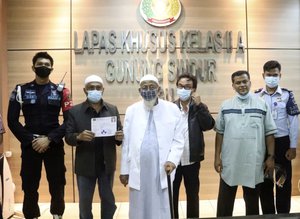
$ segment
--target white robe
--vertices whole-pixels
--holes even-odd
[[[130,188],[130,198],[129,219],[166,219],[170,218],[170,210],[169,205],[168,192],[166,188],[162,189],[160,184],[159,161],[159,154],[157,137],[156,132],[155,124],[153,120],[153,111],[151,111],[149,115],[148,125],[147,126],[141,147],[140,154],[141,171],[140,176],[140,190]]]
[[[167,160],[177,165],[180,161],[184,146],[183,127],[180,111],[177,106],[173,103],[159,99],[158,104],[153,107],[153,116],[158,144],[159,156],[159,167],[161,188],[167,188],[167,176],[164,169],[164,165]],[[141,163],[140,154],[141,147],[146,130],[150,112],[145,108],[144,103],[140,101],[128,107],[125,115],[123,133],[124,131],[124,137],[122,145],[122,150],[120,174],[123,175],[129,175],[129,180],[128,184],[130,188],[140,190],[140,173]],[[170,175],[173,179],[174,174]]]

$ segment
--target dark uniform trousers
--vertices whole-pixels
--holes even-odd
[[[187,217],[190,218],[199,218],[199,184],[200,186],[199,178],[200,162],[196,162],[192,164],[184,166],[178,165],[173,183],[173,196],[174,210],[174,214],[175,218],[179,218],[178,209],[178,204],[180,185],[183,177],[186,192],[187,202]]]
[[[283,137],[275,138],[275,163],[281,165],[281,167],[285,168],[287,174],[285,183],[284,183],[283,187],[278,187],[276,184],[276,210],[274,203],[274,182],[268,179],[265,179],[264,183],[262,183],[260,194],[260,198],[263,214],[275,214],[277,209],[277,213],[290,213],[291,195],[291,189],[292,167],[291,162],[285,158],[286,151],[290,148],[290,140],[288,135]],[[277,181],[280,176],[276,176],[276,181]]]
[[[217,211],[217,217],[219,217],[232,216],[234,205],[237,190],[237,186],[230,186],[224,182],[222,178],[220,178],[219,192],[218,196]],[[259,215],[259,190],[260,184],[257,184],[255,189],[243,186],[243,197],[245,202],[246,210],[246,215]]]
[[[22,163],[21,170],[22,184],[22,188],[24,192],[23,211],[25,218],[31,218],[35,217],[40,214],[38,203],[39,194],[38,192],[39,184],[41,177],[42,164],[44,161],[44,165],[46,172],[46,174],[49,185],[49,191],[51,195],[51,205],[50,210],[51,214],[55,214],[62,215],[64,211],[65,207],[64,200],[64,189],[66,181],[65,177],[65,173],[66,169],[64,163],[64,152],[61,146],[57,147],[53,146],[55,147],[50,148],[44,153],[39,153],[35,151],[30,147],[22,151]]]
[[[66,181],[65,178],[65,173],[66,169],[64,163],[64,150],[61,145],[57,146],[52,143],[50,148],[44,153],[39,153],[33,150],[32,147],[28,147],[22,150],[22,162],[21,166],[22,188],[24,192],[23,211],[25,218],[33,218],[39,216],[40,212],[38,204],[39,193],[38,192],[39,184],[41,176],[42,163],[44,163],[47,178],[49,186],[49,191],[51,195],[51,203],[50,210],[51,214],[63,215],[65,207],[64,200],[64,189]]]

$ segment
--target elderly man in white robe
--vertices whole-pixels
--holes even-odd
[[[125,187],[128,183],[130,189],[129,198],[129,219],[166,219],[170,218],[170,210],[167,185],[167,174],[171,174],[171,179],[173,179],[176,166],[179,162],[182,154],[184,145],[183,130],[183,126],[181,123],[181,115],[177,106],[170,102],[158,98],[160,88],[158,80],[154,75],[146,75],[141,78],[139,91],[143,100],[133,104],[127,108],[124,123],[124,138],[122,148],[121,170],[120,181]]]

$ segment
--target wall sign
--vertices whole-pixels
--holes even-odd
[[[159,27],[164,27],[173,24],[179,17],[181,13],[181,5],[179,0],[142,0],[140,4],[140,12],[144,20],[148,23],[154,26]]]

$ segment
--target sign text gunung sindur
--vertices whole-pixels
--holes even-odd
[[[118,54],[118,59],[110,59],[106,61],[105,72],[106,81],[111,83],[116,82],[122,83],[123,82],[138,82],[143,75],[150,73],[158,77],[161,82],[164,70],[166,67],[169,82],[174,82],[178,74],[186,72],[191,73],[197,77],[198,81],[207,82],[212,82],[216,81],[216,72],[217,64],[215,58],[208,58],[211,56],[223,53],[232,53],[233,49],[236,49],[236,56],[243,56],[245,49],[242,36],[242,32],[238,31],[235,36],[232,31],[208,31],[204,33],[199,30],[179,30],[181,31],[165,30],[133,31],[129,30],[125,31],[117,32],[113,30],[109,31],[90,30],[79,34],[75,30],[74,34],[74,49],[76,55],[95,55],[108,54],[113,55]],[[162,57],[169,57],[163,61]],[[148,58],[152,55],[154,58]],[[168,53],[167,56],[162,54]]]

